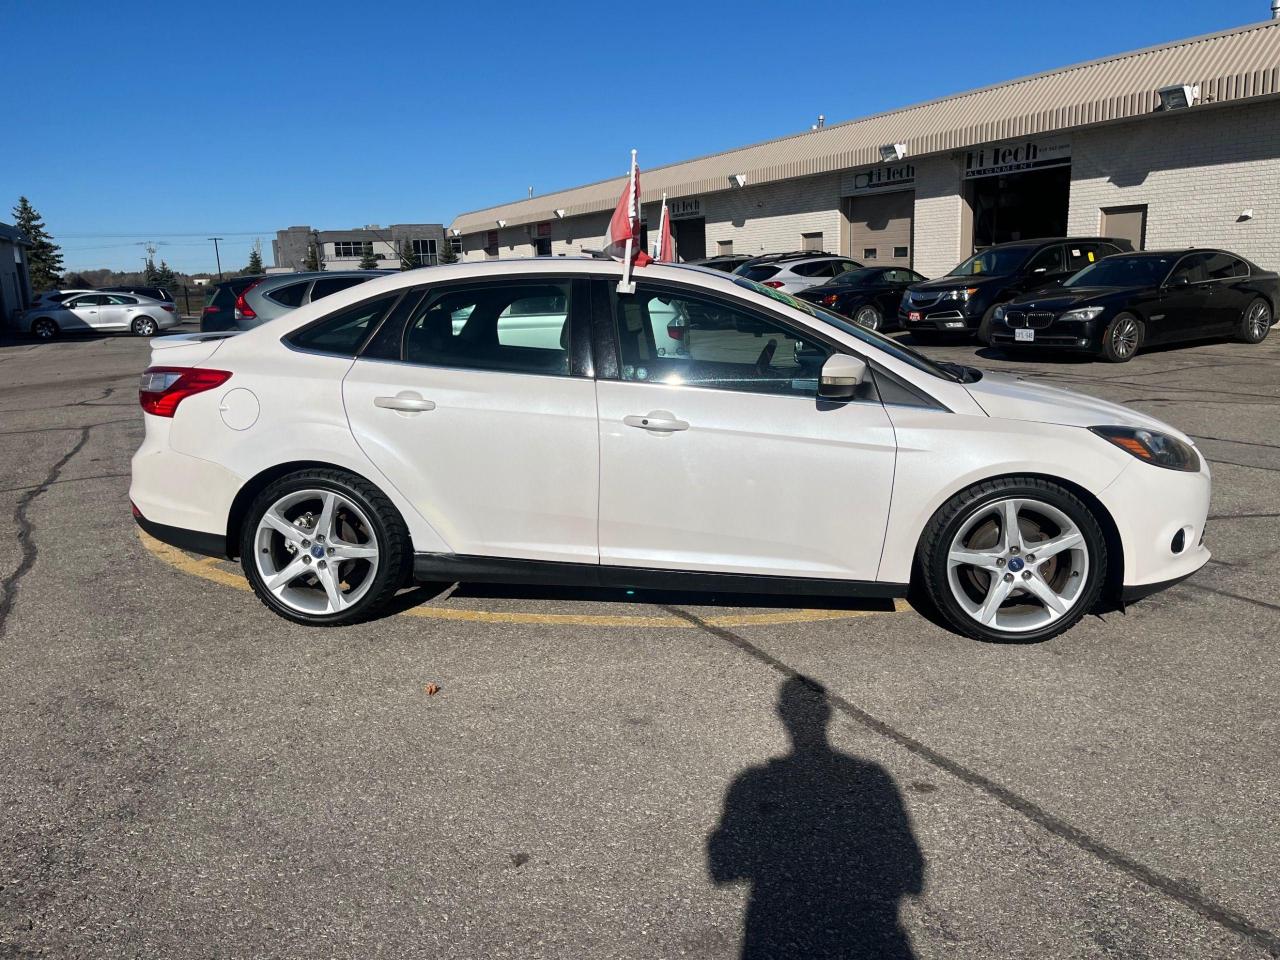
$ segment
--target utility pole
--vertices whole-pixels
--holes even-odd
[[[217,237],[206,238],[212,240],[215,246],[215,256],[217,264],[218,279],[221,282],[223,278],[220,261],[220,256],[218,244],[220,240],[225,238]]]

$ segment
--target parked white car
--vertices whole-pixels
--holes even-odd
[[[537,582],[882,597],[903,595],[914,575],[953,628],[982,639],[1045,639],[1070,627],[1104,595],[1136,598],[1195,572],[1210,556],[1202,541],[1210,495],[1208,467],[1187,436],[1143,414],[1078,394],[956,365],[939,364],[845,319],[739,277],[665,264],[638,269],[635,294],[616,294],[620,266],[609,261],[556,259],[459,264],[376,279],[242,334],[193,334],[156,339],[140,393],[147,433],[133,460],[131,500],[143,530],[180,548],[240,559],[247,578],[268,608],[301,624],[336,625],[375,615],[408,580]],[[660,333],[674,327],[676,348],[660,347]]]
[[[51,340],[63,333],[108,332],[119,331],[149,337],[180,322],[174,302],[156,300],[138,295],[95,291],[75,294],[62,300],[41,300],[22,314],[21,329],[41,340]]]

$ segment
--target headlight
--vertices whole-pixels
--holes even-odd
[[[993,319],[997,321],[1003,320],[1006,312],[1004,306],[997,306],[993,313]]]
[[[1172,436],[1146,429],[1115,426],[1097,426],[1089,428],[1093,433],[1139,459],[1160,467],[1187,472],[1197,472],[1200,468],[1200,457],[1193,447]]]
[[[1065,312],[1058,317],[1059,320],[1074,321],[1087,321],[1092,320],[1102,313],[1104,308],[1100,306],[1094,306],[1083,308],[1073,309]]]
[[[951,299],[966,302],[974,295],[978,292],[979,288],[966,288],[948,291],[941,299]]]

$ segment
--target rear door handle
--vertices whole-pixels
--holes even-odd
[[[624,416],[623,421],[626,425],[654,432],[674,432],[688,430],[689,422],[677,419],[674,415],[667,411],[657,410],[644,415],[632,415]]]
[[[435,409],[435,402],[423,398],[418,394],[411,391],[402,391],[394,396],[381,396],[373,398],[376,407],[396,411],[402,414],[413,414],[428,411]]]

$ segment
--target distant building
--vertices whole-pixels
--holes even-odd
[[[309,226],[294,226],[278,231],[272,243],[275,270],[303,270],[311,244],[318,245],[321,264],[324,269],[356,269],[367,250],[386,267],[393,268],[400,265],[402,251],[413,250],[421,265],[436,265],[445,242],[442,224],[394,224],[384,228],[376,225],[350,230],[316,230]]]
[[[25,250],[31,245],[26,237],[14,227],[0,223],[0,328],[15,326],[18,313],[30,305],[31,298],[31,287]]]

